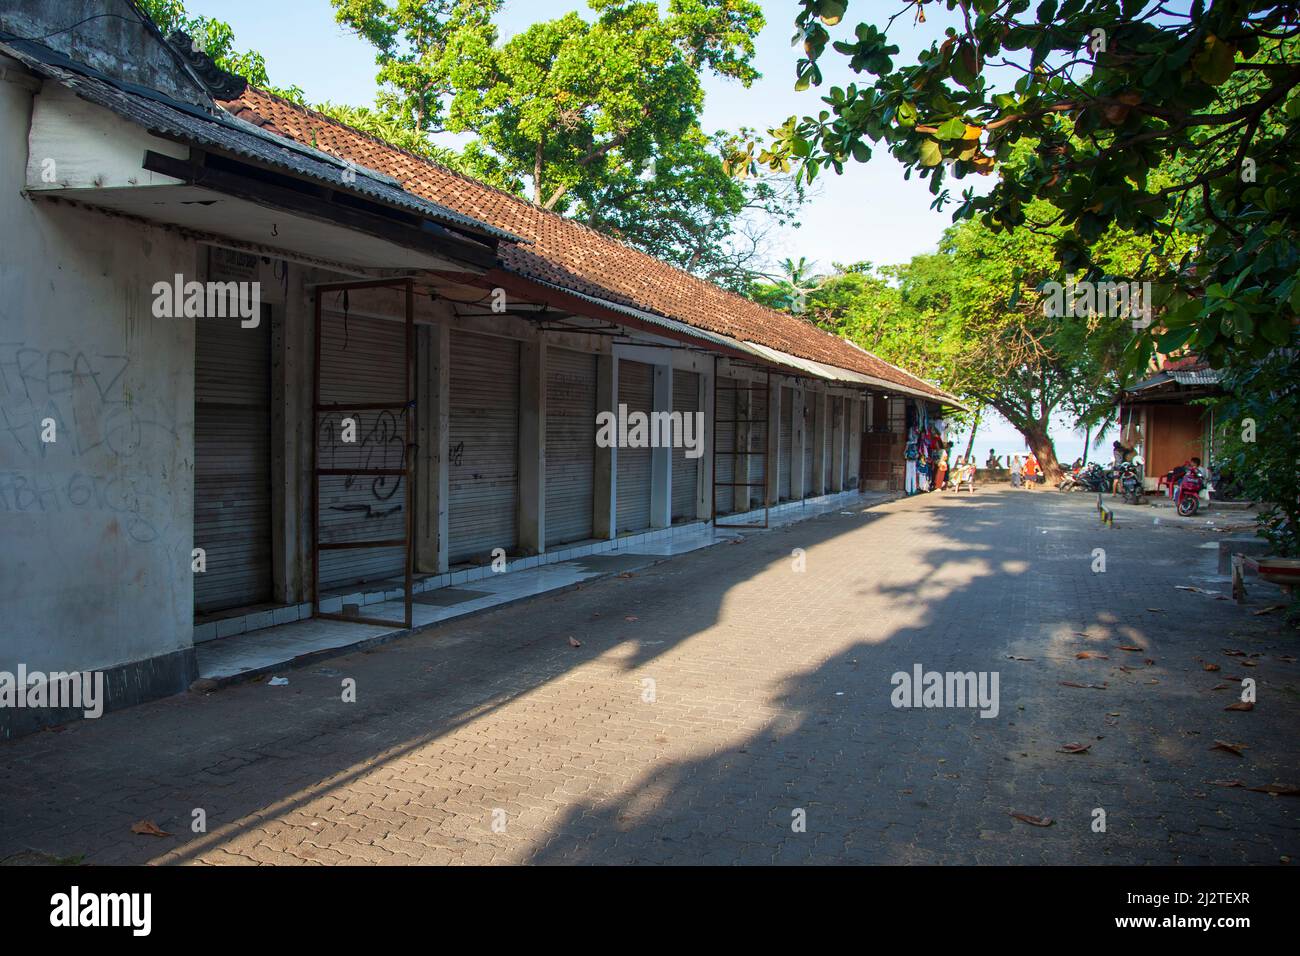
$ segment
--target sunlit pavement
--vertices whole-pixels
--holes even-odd
[[[1278,593],[1258,586],[1244,609],[1225,599],[1229,586],[1216,576],[1215,532],[1179,526],[1168,512],[1118,506],[1115,528],[1102,528],[1088,496],[1002,490],[904,499],[863,512],[831,515],[684,556],[645,571],[496,611],[376,649],[286,673],[288,686],[247,683],[204,696],[184,695],[0,746],[0,858],[173,863],[1107,863],[1279,863],[1297,852],[1296,800],[1247,788],[1299,781],[1296,638],[1280,631],[1279,615],[1253,615]],[[894,708],[891,675],[927,671],[998,674],[997,716],[968,707]],[[1224,710],[1242,695],[1236,677],[1256,680],[1258,701],[1250,712]],[[343,701],[344,680],[355,680],[356,703]],[[148,820],[168,836],[134,834]]]

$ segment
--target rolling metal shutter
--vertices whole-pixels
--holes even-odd
[[[616,516],[618,533],[638,531],[649,527],[651,522],[652,452],[651,447],[629,448],[620,446],[617,451]],[[649,415],[653,407],[653,367],[647,364],[620,360],[618,367],[618,403],[627,406],[628,415],[638,411]]]
[[[804,497],[814,497],[821,492],[813,488],[815,441],[815,402],[817,398],[817,393],[804,391],[804,434],[803,467],[804,471],[803,485]]]
[[[235,319],[198,319],[196,325],[194,469],[194,546],[205,550],[206,572],[194,575],[195,612],[206,613],[270,601],[272,588],[270,451],[271,441],[270,319],[265,309],[259,326],[245,329]]]
[[[687,458],[683,441],[676,439],[672,451],[672,518],[694,520],[697,515],[697,487],[700,457]],[[701,450],[703,437],[694,418],[699,410],[699,374],[694,372],[675,370],[673,374],[673,411],[681,414],[684,427],[688,429],[693,442],[699,442]]]
[[[716,487],[715,506],[718,514],[728,514],[734,511],[735,489],[722,483],[734,481],[736,457],[731,454],[736,438],[736,395],[730,379],[720,379],[716,389],[714,441],[715,445],[714,468]]]
[[[842,490],[843,486],[845,458],[843,454],[847,435],[847,423],[845,417],[845,399],[841,396],[833,397],[833,414],[831,420],[834,426],[829,436],[831,448],[827,461],[828,490],[838,487]],[[840,464],[837,471],[836,464],[837,456]],[[840,454],[836,454],[837,449]]]
[[[779,470],[778,495],[780,500],[787,500],[791,497],[793,440],[793,388],[783,387],[780,392]]]
[[[370,404],[389,402],[399,405],[405,401],[405,323],[327,311],[321,317],[320,385],[322,402]],[[319,479],[319,534],[321,543],[372,540],[393,540],[405,537],[407,497],[404,477],[398,476],[324,476]],[[405,465],[406,410],[344,410],[321,413],[316,437],[320,468],[400,469]],[[404,547],[321,551],[319,558],[320,587],[324,590],[404,576]],[[354,441],[346,441],[346,420],[355,421]]]
[[[513,553],[518,543],[518,492],[519,342],[510,339],[453,331],[451,337],[448,557],[453,564],[476,559],[485,563],[497,547]]]
[[[546,547],[591,538],[593,534],[595,471],[596,355],[549,347],[546,354],[546,430],[545,543]]]

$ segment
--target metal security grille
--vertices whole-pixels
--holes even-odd
[[[413,516],[407,491],[413,486],[415,417],[414,286],[409,279],[387,279],[317,285],[314,306],[315,355],[312,536],[314,613],[317,617],[407,627],[412,624]],[[322,572],[332,581],[353,583],[370,575],[401,575],[404,591],[403,621],[321,612]],[[348,306],[349,291],[396,286],[404,291],[405,311],[403,323],[350,316]]]
[[[260,325],[246,329],[235,319],[200,319],[196,321],[195,410],[194,546],[205,550],[206,571],[194,575],[194,604],[199,614],[270,601],[272,592],[270,451],[271,437],[270,308],[264,308]]]
[[[736,390],[730,387],[715,387],[715,407],[714,444],[715,450],[721,448],[730,449],[734,447],[736,439]],[[735,460],[733,456],[721,456],[714,454],[714,466],[713,508],[715,516],[729,514],[734,511],[735,491],[733,484],[735,477]]]
[[[320,477],[320,541],[330,543],[381,540],[398,541],[404,537],[408,489],[403,474],[365,474],[371,470],[404,470],[406,410],[403,406],[405,351],[405,328],[402,322],[353,315],[334,308],[342,304],[342,292],[326,293],[321,316],[321,393],[329,402],[389,403],[388,407],[341,408],[321,411],[317,416],[316,452],[321,468],[347,472]],[[331,589],[401,577],[404,571],[405,545],[350,549],[327,548],[319,557],[320,586]]]
[[[545,543],[547,547],[590,538],[593,534],[595,472],[596,355],[548,347],[546,361],[546,436]]]
[[[729,392],[733,393],[731,424],[733,428],[730,447],[724,447],[721,442],[714,443],[715,475],[723,469],[722,462],[731,461],[730,474],[741,476],[724,483],[715,478],[713,514],[715,527],[743,528],[747,527],[768,528],[771,502],[763,491],[764,514],[763,523],[736,523],[722,524],[717,521],[719,510],[718,495],[722,487],[738,488],[743,487],[765,489],[768,461],[766,450],[771,426],[769,397],[771,386],[771,377],[769,372],[761,382],[715,377],[715,411],[723,407],[718,397]],[[734,398],[743,393],[748,395],[748,415]],[[715,412],[715,435],[723,423],[721,413]]]
[[[693,519],[697,518],[697,502],[699,466],[700,457],[689,458],[683,441],[675,439],[672,451],[672,519]],[[699,410],[699,395],[700,377],[697,373],[675,369],[673,373],[673,411],[681,414],[684,429],[689,429],[693,443],[697,443],[697,452],[703,449],[703,436],[696,420],[696,414]]]
[[[778,483],[778,493],[780,500],[788,500],[791,496],[793,441],[793,388],[783,387],[780,393],[780,417]]]
[[[805,391],[803,409],[804,442],[803,451],[803,494],[805,498],[817,496],[820,492],[813,487],[815,443],[815,403],[818,398],[817,392]]]
[[[647,447],[631,448],[621,446],[617,448],[616,516],[618,533],[640,531],[651,525],[652,468],[653,450]],[[629,416],[634,412],[644,412],[648,417],[653,407],[653,366],[643,363],[620,360],[618,366],[618,404],[626,405]]]
[[[512,339],[455,331],[451,335],[448,550],[449,562],[488,561],[496,548],[512,553],[518,544],[519,408],[520,343]]]

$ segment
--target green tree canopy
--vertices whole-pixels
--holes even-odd
[[[1300,116],[1300,62],[1295,55],[1300,19],[1294,3],[1194,0],[1185,9],[1139,0],[906,0],[884,15],[848,28],[846,0],[801,0],[796,22],[805,55],[797,64],[797,86],[820,86],[828,47],[863,80],[825,91],[821,113],[786,122],[767,151],[737,156],[738,165],[797,166],[804,177],[866,159],[881,145],[913,174],[926,178],[939,206],[949,201],[948,183],[997,169],[1000,177],[985,196],[966,188],[954,214],[1002,230],[1050,224],[1063,226],[1056,245],[1057,273],[1102,274],[1090,251],[1111,225],[1148,238],[1155,250],[1174,229],[1199,236],[1195,249],[1180,259],[1146,260],[1131,277],[1155,280],[1164,320],[1136,341],[1135,364],[1141,364],[1157,344],[1163,352],[1186,344],[1217,363],[1239,354],[1257,358],[1291,339],[1300,300],[1296,236],[1300,175],[1294,160]],[[956,10],[961,25],[944,27],[911,63],[894,63],[900,49],[888,35],[908,22],[927,30],[926,9]],[[1035,143],[1032,161],[1008,164],[1021,142]],[[1158,190],[1148,186],[1158,169],[1174,176]],[[1029,212],[1035,203],[1047,203],[1042,220]]]

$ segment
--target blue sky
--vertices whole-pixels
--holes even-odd
[[[780,233],[773,251],[776,258],[803,256],[827,269],[834,262],[899,263],[935,248],[945,227],[951,224],[951,211],[934,212],[925,182],[904,180],[902,167],[881,150],[866,164],[849,164],[843,176],[824,175],[801,215],[801,228]],[[232,25],[239,50],[253,48],[264,54],[273,84],[299,86],[309,101],[368,105],[374,101],[376,67],[370,45],[336,23],[330,0],[187,0],[187,11],[225,20]],[[755,65],[763,75],[750,89],[715,78],[707,78],[704,126],[709,130],[747,126],[764,131],[793,114],[815,113],[822,105],[816,90],[799,93],[793,89],[797,52],[792,46],[794,3],[764,2],[767,23],[758,39]],[[498,22],[505,33],[516,33],[537,21],[552,19],[572,10],[589,15],[585,0],[506,0]],[[901,47],[900,60],[906,60],[941,35],[952,16],[937,5],[930,5],[925,25],[913,26],[910,16],[899,17],[890,38]],[[1024,450],[1023,440],[1010,425],[997,417],[981,426],[977,444],[982,462],[990,446],[1005,454]],[[1060,458],[1070,461],[1082,451],[1083,435],[1073,435],[1062,422],[1053,429]],[[869,10],[887,15],[903,5],[885,0],[858,0],[849,8],[848,25],[857,22]],[[828,50],[826,86],[851,82],[855,77],[838,66],[842,58]]]
[[[902,262],[934,248],[944,227],[951,223],[950,213],[929,210],[931,197],[924,182],[903,180],[902,168],[884,153],[864,165],[852,164],[843,176],[827,175],[801,217],[802,227],[779,237],[778,256],[806,257],[829,269],[831,262],[866,260],[879,264]],[[373,103],[375,66],[371,46],[337,24],[329,0],[287,0],[270,4],[262,0],[187,0],[188,12],[221,18],[232,24],[239,49],[254,48],[264,54],[273,83],[302,87],[309,102],[328,101],[361,105]],[[706,82],[705,129],[749,127],[764,131],[791,115],[814,112],[822,106],[816,91],[794,92],[793,3],[766,2],[767,22],[759,38],[756,65],[764,76],[748,90],[736,83],[712,78]],[[517,33],[532,23],[555,18],[571,10],[590,14],[584,0],[507,0],[499,22],[507,33]],[[904,17],[895,28],[904,57],[942,34],[941,11],[917,29]],[[829,82],[850,82],[852,75],[828,76]],[[843,59],[832,52],[825,58],[829,66]],[[858,0],[862,10],[883,0]]]

